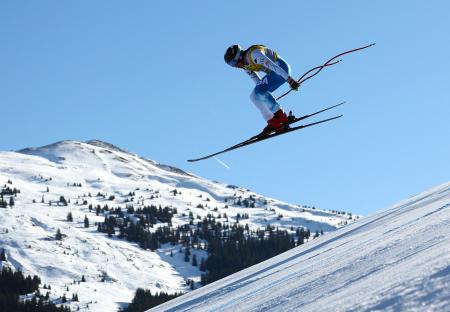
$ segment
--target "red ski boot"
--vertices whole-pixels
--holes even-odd
[[[288,123],[289,122],[289,118],[288,117],[282,109],[279,109],[274,115],[271,119],[267,121],[267,126],[262,130],[262,134],[268,135],[269,134],[274,131],[278,130],[282,131],[283,127],[283,125]]]

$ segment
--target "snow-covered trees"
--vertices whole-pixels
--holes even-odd
[[[169,294],[164,292],[161,292],[153,294],[148,290],[146,290],[139,288],[136,292],[135,296],[131,304],[123,312],[133,312],[144,311],[158,305],[182,295],[182,293]]]
[[[41,281],[38,276],[24,276],[22,272],[18,271],[14,272],[9,268],[4,267],[0,272],[0,311],[26,311],[57,312],[69,312],[71,309],[64,307],[57,307],[52,303],[48,301],[48,297],[45,297],[38,294],[34,295],[29,300],[21,301],[18,296],[32,293],[38,291]]]

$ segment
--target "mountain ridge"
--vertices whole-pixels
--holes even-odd
[[[177,168],[142,158],[109,143],[97,140],[85,142],[66,140],[35,148],[26,148],[16,152],[0,152],[0,183],[5,191],[5,198],[10,199],[8,188],[16,188],[21,192],[14,195],[14,207],[0,208],[0,246],[4,247],[10,261],[16,269],[21,269],[28,274],[38,274],[45,283],[52,283],[52,297],[60,296],[70,288],[70,293],[77,293],[81,303],[70,303],[73,308],[83,311],[112,311],[130,301],[136,288],[141,287],[154,291],[177,292],[190,290],[189,279],[199,287],[201,271],[183,260],[180,245],[162,244],[156,251],[143,250],[137,243],[118,238],[118,225],[111,237],[98,230],[99,224],[105,224],[106,217],[115,216],[117,222],[125,221],[111,210],[121,208],[124,213],[133,205],[134,210],[152,206],[166,208],[174,213],[171,222],[173,228],[212,217],[224,225],[242,224],[253,230],[272,227],[287,231],[294,235],[297,228],[308,228],[312,233],[329,232],[355,219],[350,213],[326,211],[309,207],[289,204],[233,185],[207,180]],[[192,249],[198,260],[207,256],[206,250]],[[150,233],[168,224],[160,221],[148,228]],[[61,230],[64,238],[61,242],[54,239],[57,229]],[[129,215],[131,222],[138,222],[139,218]],[[90,225],[85,229],[83,221],[87,217]],[[87,283],[78,284],[83,275]],[[70,212],[72,221],[68,221]]]

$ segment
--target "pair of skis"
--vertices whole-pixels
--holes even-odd
[[[223,150],[203,157],[187,160],[190,162],[194,162],[210,158],[226,152],[227,152],[246,146],[269,139],[278,136],[291,132],[309,127],[333,120],[338,119],[344,115],[339,115],[329,118],[320,120],[312,123],[291,127],[291,125],[296,123],[302,120],[312,117],[321,113],[327,111],[344,104],[346,102],[341,102],[341,103],[331,106],[316,112],[295,118],[291,120],[286,124],[282,127],[269,134],[265,134],[261,133],[250,138],[237,144]]]

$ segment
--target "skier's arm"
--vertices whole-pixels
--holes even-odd
[[[255,83],[255,84],[259,84],[261,81],[261,79],[257,73],[253,71],[248,70],[244,71],[246,72]]]
[[[287,81],[289,77],[289,74],[283,69],[275,63],[269,58],[260,50],[259,49],[255,49],[252,53],[251,57],[254,62],[261,65],[266,69],[274,72],[282,77]]]

